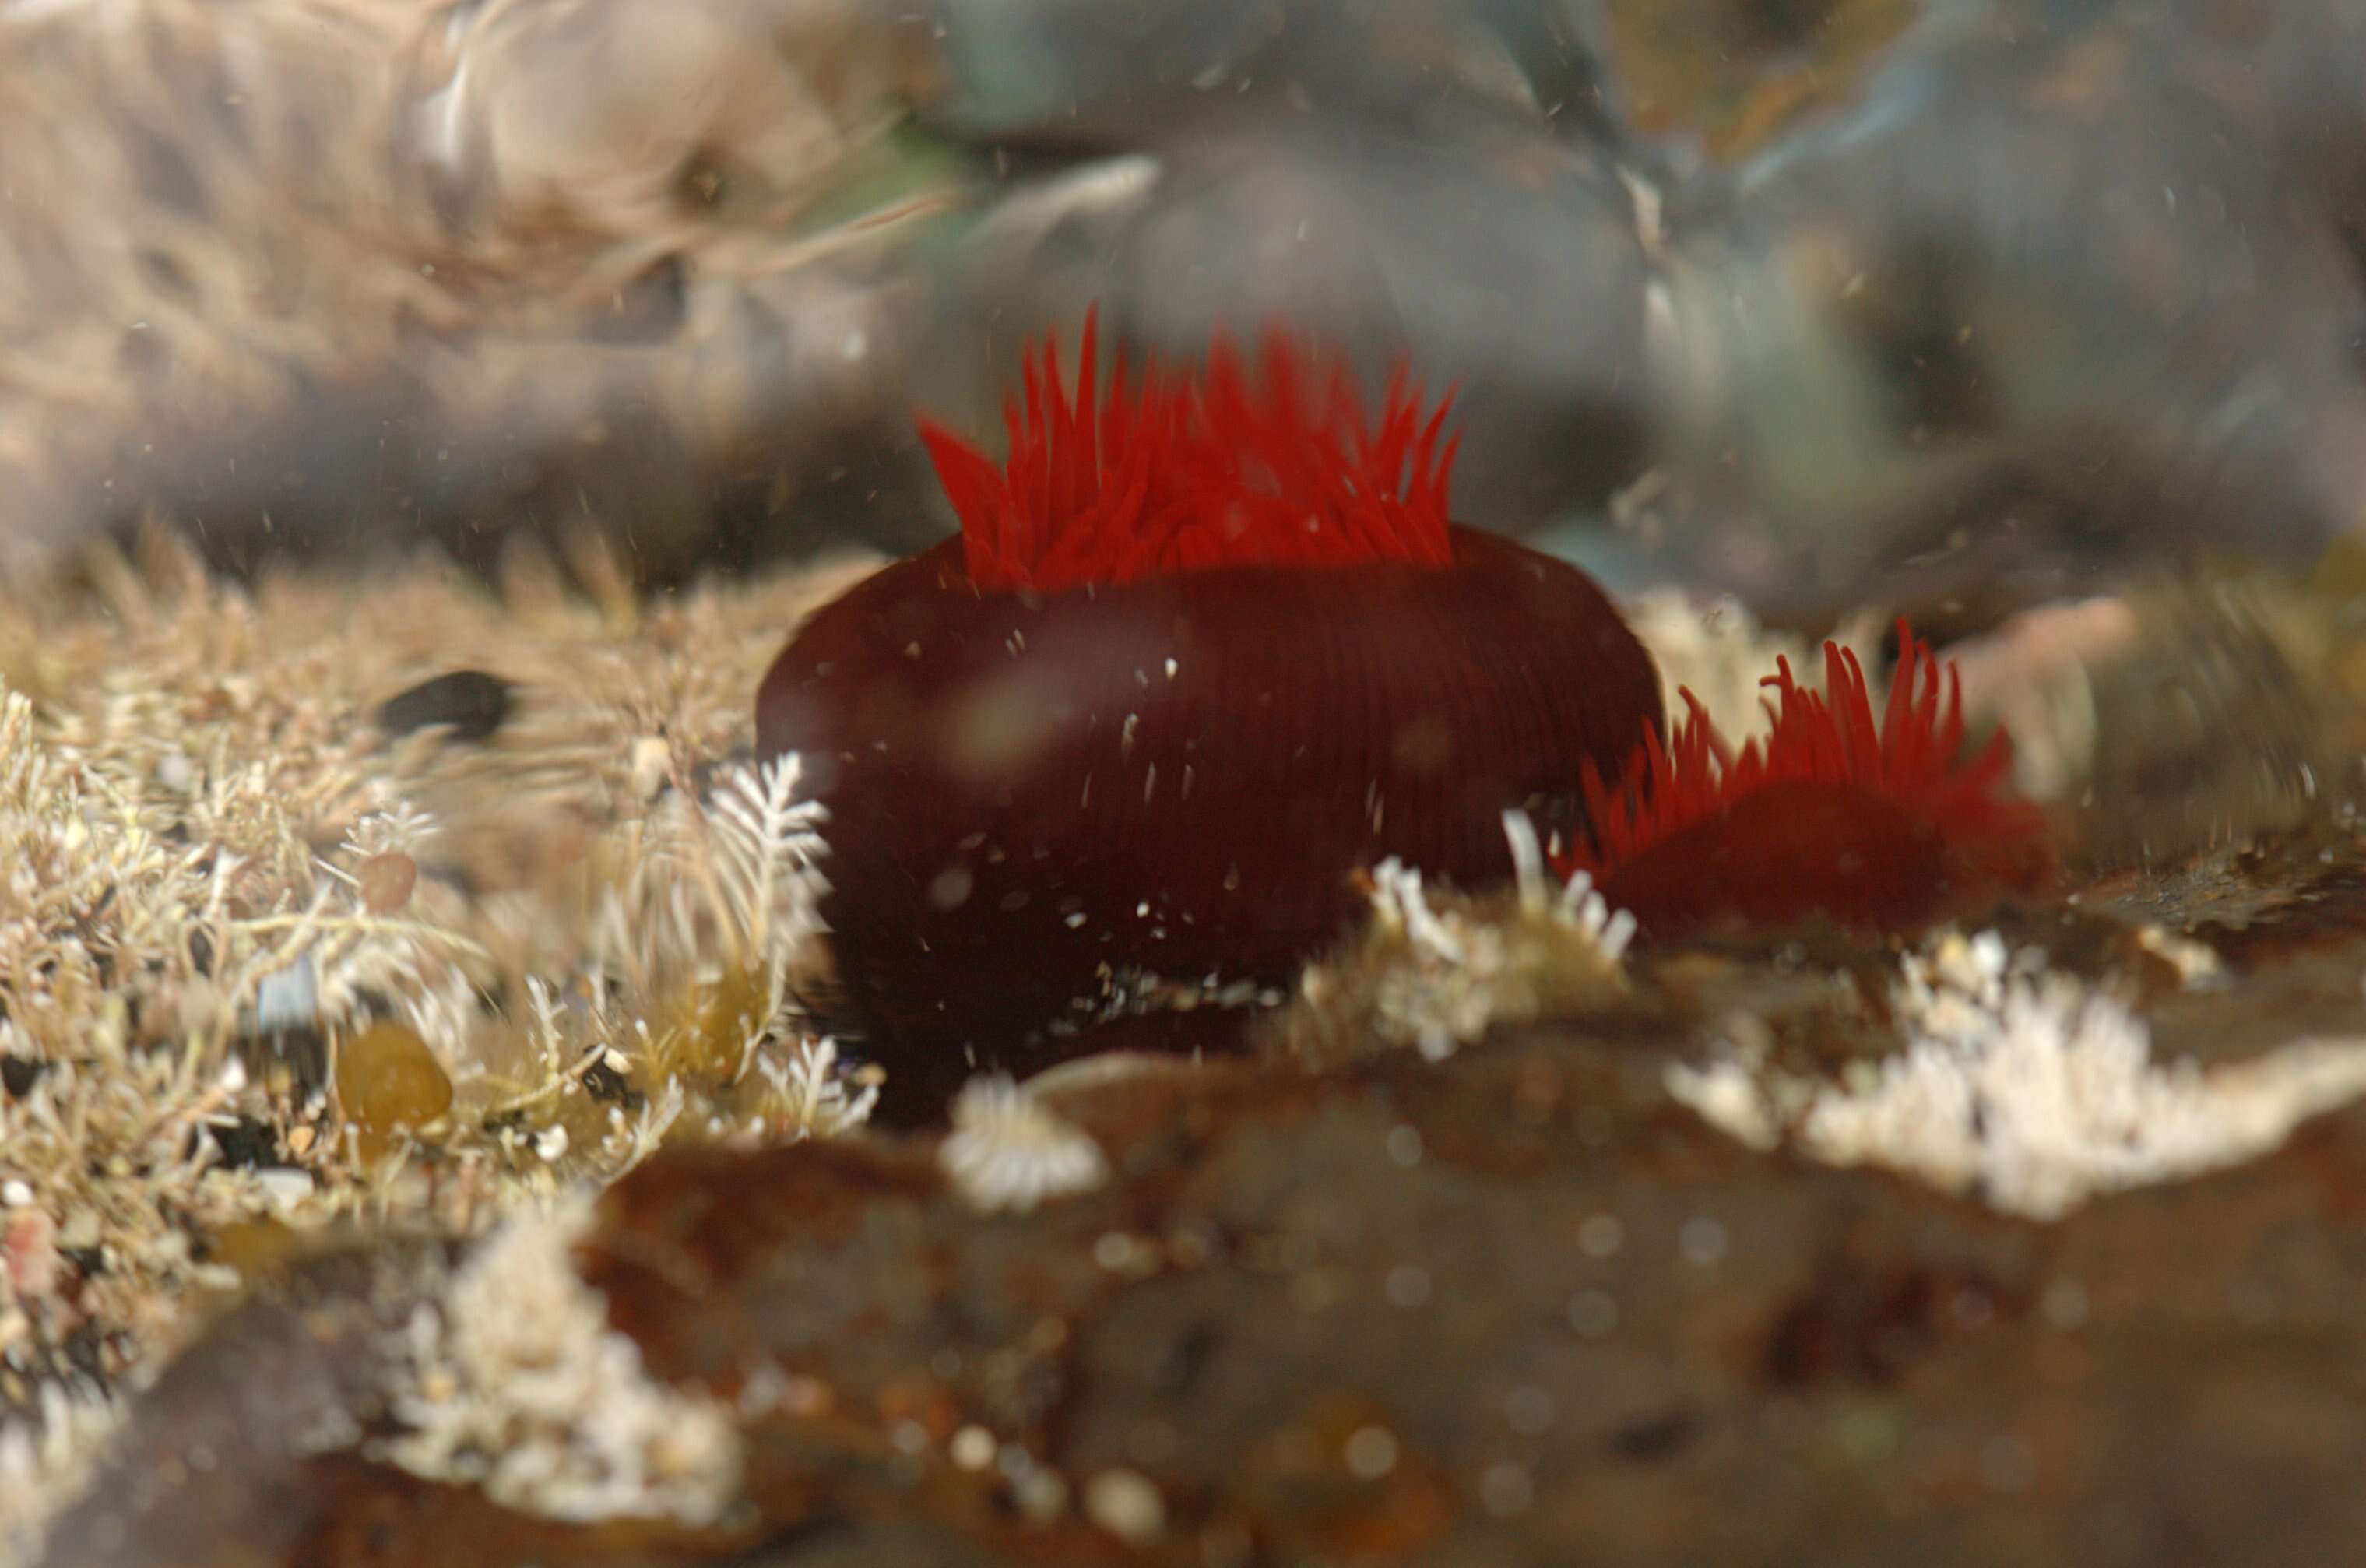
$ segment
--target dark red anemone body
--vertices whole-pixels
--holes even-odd
[[[1573,826],[1585,767],[1614,770],[1662,709],[1653,665],[1602,592],[1575,568],[1445,518],[1446,452],[1401,383],[1372,425],[1340,377],[1315,387],[1286,346],[1269,342],[1255,378],[1221,345],[1200,381],[1119,381],[1095,408],[1088,326],[1084,387],[1071,404],[1048,351],[1030,370],[1006,472],[936,429],[927,433],[964,534],[875,575],[812,617],[777,660],[758,695],[762,752],[798,751],[828,816],[826,918],[847,1000],[873,1030],[994,1045],[1098,1000],[1112,976],[1136,970],[1187,983],[1277,980],[1340,934],[1358,909],[1352,874],[1391,854],[1466,886],[1511,875],[1502,812],[1524,805]]]
[[[1612,792],[1594,773],[1586,779],[1590,828],[1560,869],[1591,873],[1610,905],[1633,912],[1643,932],[1666,939],[1720,930],[1780,928],[1816,917],[1866,932],[1910,932],[1988,896],[2038,887],[2052,868],[2042,812],[2010,793],[2011,741],[2000,729],[1976,756],[1965,760],[1960,694],[1954,676],[1900,624],[1900,661],[1878,725],[1864,673],[1853,655],[1827,643],[1825,693],[1802,688],[1785,660],[1766,683],[1774,690],[1773,733],[1734,754],[1696,703],[1668,745],[1653,728]]]

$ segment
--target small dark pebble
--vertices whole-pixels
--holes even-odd
[[[581,1076],[580,1080],[585,1090],[598,1102],[617,1104],[628,1112],[637,1112],[646,1106],[646,1097],[631,1085],[630,1080],[603,1061],[588,1068]]]
[[[225,1165],[236,1168],[250,1168],[282,1164],[282,1147],[277,1133],[270,1124],[254,1117],[242,1116],[226,1125],[210,1125],[205,1130],[220,1150]]]
[[[1677,1409],[1620,1427],[1609,1436],[1610,1450],[1623,1459],[1643,1464],[1671,1458],[1686,1447],[1700,1434],[1701,1422],[1690,1410]]]
[[[21,1098],[28,1094],[39,1078],[50,1065],[46,1061],[14,1055],[0,1056],[0,1086],[13,1098]]]
[[[377,711],[377,727],[391,739],[431,726],[447,726],[456,739],[485,740],[501,727],[510,713],[513,689],[509,682],[484,671],[463,670],[429,679],[386,700]]]

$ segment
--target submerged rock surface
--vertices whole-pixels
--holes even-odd
[[[115,1472],[55,1535],[52,1564],[1068,1562],[2180,1562],[2336,1561],[2366,1526],[2352,1468],[2365,1438],[2366,1104],[2313,1120],[2272,1155],[2206,1178],[2095,1200],[2055,1224],[2032,1223],[1894,1176],[1751,1150],[1670,1100],[1665,1071],[1708,1016],[1748,1006],[1776,1039],[1831,1063],[1887,1049],[1879,1015],[1836,1002],[1830,969],[1698,954],[1637,976],[1659,1001],[1613,1023],[1513,1023],[1436,1064],[1394,1047],[1316,1075],[1283,1059],[1146,1069],[1057,1092],[1057,1111],[1109,1154],[1108,1182],[1022,1216],[978,1213],[944,1183],[929,1140],[904,1137],[658,1156],[606,1195],[572,1256],[652,1381],[736,1411],[743,1506],[696,1528],[657,1517],[576,1524],[512,1512],[318,1436],[383,1428],[373,1314],[400,1317],[394,1270],[332,1263],[236,1313],[167,1376],[130,1427]],[[2353,867],[2256,855],[2142,892],[2228,964],[2217,987],[2188,991],[2103,911],[2053,941],[2056,963],[2146,981],[2157,1055],[2229,1063],[2355,1014],[2361,956]]]

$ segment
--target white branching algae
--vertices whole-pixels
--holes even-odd
[[[196,1244],[208,1231],[278,1211],[274,1182],[226,1161],[223,1137],[248,1124],[276,1123],[285,1138],[313,1131],[320,1109],[273,1092],[225,1044],[264,976],[287,967],[289,921],[237,909],[251,862],[211,845],[167,842],[145,802],[35,738],[32,704],[13,691],[0,697],[0,990],[8,1000],[0,1037],[9,1083],[0,1096],[0,1409],[30,1402],[29,1382],[69,1366],[61,1347],[79,1332],[115,1350],[161,1338],[192,1286],[225,1282]],[[132,1370],[137,1354],[110,1359],[100,1370],[110,1375]],[[259,799],[230,809],[267,812]]]
[[[712,1135],[744,1144],[839,1134],[865,1121],[878,1092],[875,1077],[858,1077],[840,1061],[835,1043],[806,1032],[792,994],[819,951],[823,812],[799,794],[800,762],[794,756],[725,771],[706,801],[673,795],[616,837],[617,862],[592,905],[589,935],[579,952],[581,978],[566,998],[528,977],[532,1005],[505,1070],[524,1106],[566,1088],[615,1055],[638,1077],[664,1080],[687,1072],[717,1090],[696,1124]],[[481,1044],[477,1058],[498,1059]]]
[[[783,1129],[796,1136],[836,1136],[853,1131],[867,1122],[879,1097],[881,1085],[876,1077],[851,1070],[841,1062],[836,1040],[827,1036],[800,1038],[785,1054],[767,1052],[756,1056],[756,1065],[773,1087],[772,1101]]]
[[[1886,1166],[2032,1219],[2056,1220],[2101,1194],[2200,1175],[2273,1151],[2301,1122],[2366,1094],[2366,1038],[2302,1041],[2240,1063],[2205,1069],[2190,1061],[2155,1064],[2147,1029],[2114,994],[2045,966],[2035,953],[2014,957],[1993,931],[1970,939],[1952,934],[1906,963],[1897,1001],[1910,1033],[1905,1050],[1837,1085],[1769,1069],[1750,1052],[1733,1053],[1707,1067],[1671,1066],[1670,1091],[1717,1126],[1758,1147],[1785,1141],[1826,1164]]]
[[[1389,859],[1372,870],[1372,921],[1362,942],[1334,960],[1309,968],[1301,980],[1301,1007],[1292,1032],[1301,1046],[1321,1049],[1311,1014],[1334,1019],[1362,1018],[1384,1043],[1414,1046],[1433,1062],[1481,1039],[1493,1022],[1561,1015],[1626,988],[1621,960],[1636,929],[1631,916],[1610,910],[1584,874],[1556,886],[1528,818],[1516,811],[1504,816],[1518,878],[1512,897],[1482,900],[1434,898],[1418,871]]]
[[[603,1297],[580,1280],[568,1253],[589,1222],[590,1200],[580,1197],[506,1221],[455,1275],[440,1300],[418,1307],[391,1346],[389,1409],[406,1430],[369,1450],[422,1478],[480,1486],[490,1498],[521,1511],[576,1522],[624,1517],[667,1517],[694,1526],[714,1522],[737,1497],[741,1461],[740,1440],[727,1405],[653,1382],[633,1340],[608,1326]]]
[[[951,1108],[952,1130],[940,1146],[940,1164],[962,1197],[979,1210],[1028,1212],[1045,1201],[1097,1189],[1107,1181],[1110,1168],[1099,1146],[1090,1135],[1065,1120],[1031,1092],[1004,1075],[985,1075],[972,1079],[955,1098]]]
[[[209,580],[171,535],[143,536],[138,559],[97,558],[106,613],[68,594],[0,598],[0,1427],[9,1539],[61,1504],[65,1487],[17,1488],[26,1463],[62,1475],[90,1421],[34,1421],[94,1370],[131,1388],[182,1340],[191,1306],[242,1287],[224,1233],[254,1222],[265,1239],[355,1214],[475,1235],[557,1190],[614,1179],[672,1136],[757,1145],[845,1133],[869,1115],[877,1073],[848,1064],[797,1015],[793,994],[815,951],[823,848],[793,761],[760,768],[723,762],[749,743],[750,691],[782,623],[840,583],[833,573],[698,590],[653,608],[522,592],[508,574],[498,602],[433,564],[368,581],[287,573],[250,591]],[[490,735],[386,731],[377,717],[387,697],[424,678],[468,668],[496,674],[513,694],[508,718]],[[370,1039],[403,1044],[413,1077],[443,1078],[435,1115],[367,1106],[389,1131],[365,1148],[346,1090],[368,1100]]]

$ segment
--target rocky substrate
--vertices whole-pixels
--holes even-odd
[[[118,1568],[485,1564],[1484,1563],[2191,1563],[2343,1562],[2365,1535],[2366,1103],[2308,1121],[2272,1154],[2214,1174],[2101,1198],[2044,1224],[1886,1173],[1752,1150],[1671,1098],[1668,1062],[1698,1054],[1696,1030],[1669,1010],[1635,1009],[1621,1021],[1514,1023],[1437,1064],[1396,1048],[1315,1074],[1287,1059],[1160,1066],[1063,1094],[1059,1111],[1110,1153],[1107,1184],[1023,1213],[981,1213],[941,1175],[935,1139],[909,1133],[764,1151],[661,1153],[603,1196],[570,1255],[657,1386],[727,1410],[738,1441],[727,1506],[569,1521],[389,1462],[383,1394],[399,1325],[455,1267],[448,1248],[423,1241],[309,1259],[226,1317],[150,1392],[91,1497],[59,1523],[48,1562]],[[2237,1060],[2359,1010],[2349,870],[2308,856],[2140,890],[2155,908],[2181,908],[2240,971],[2214,991],[2167,991],[2151,1009],[2157,1054]],[[2232,913],[2242,878],[2280,882]],[[1778,967],[1735,965],[1773,997]]]

